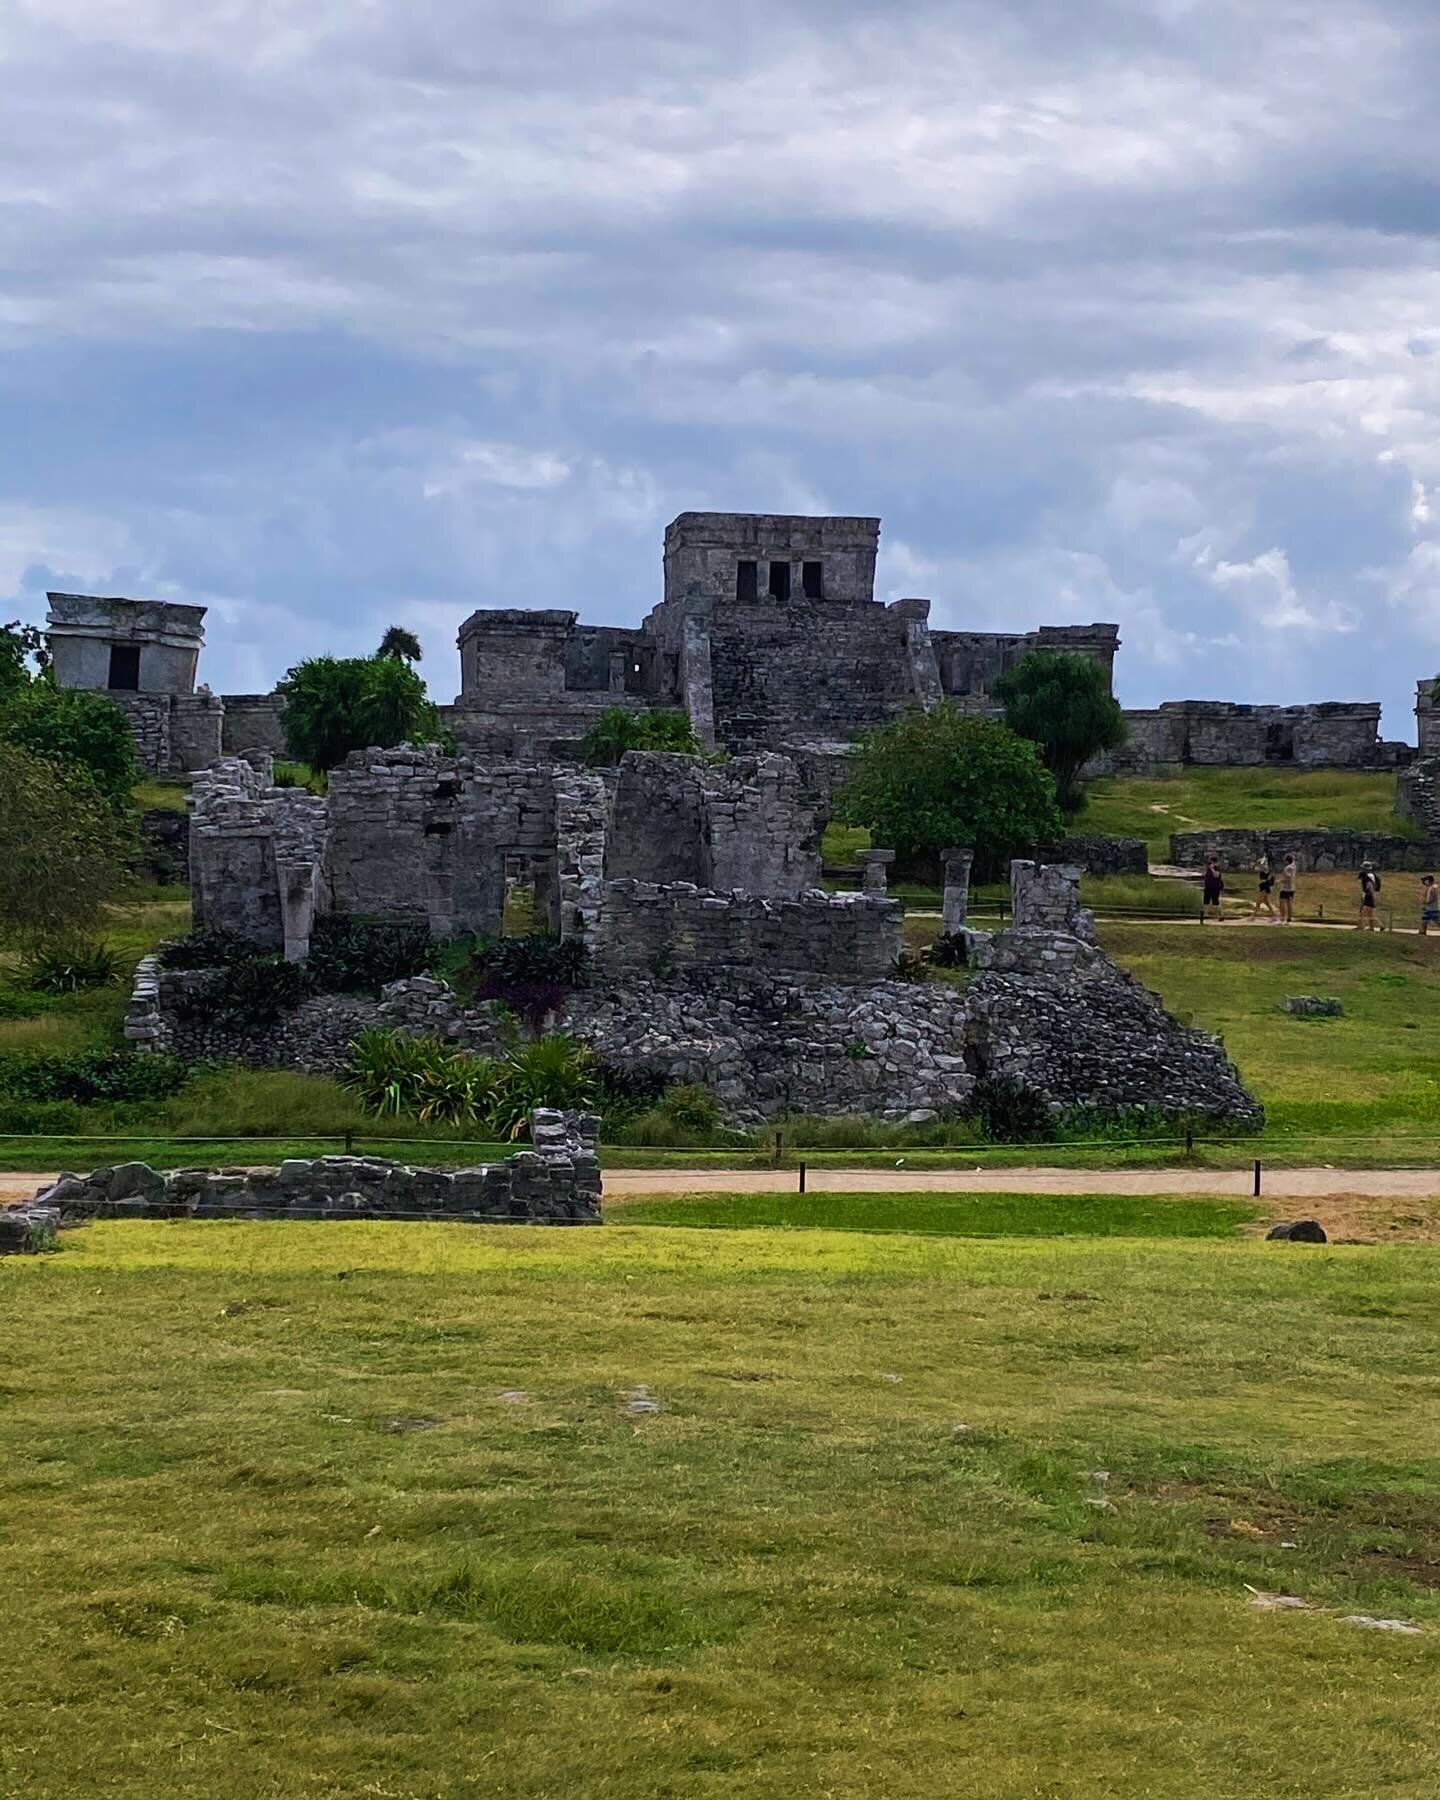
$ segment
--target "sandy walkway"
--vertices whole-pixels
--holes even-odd
[[[1081,1170],[1050,1168],[916,1170],[808,1168],[807,1189],[811,1192],[986,1192],[1140,1194],[1191,1194],[1250,1197],[1253,1177],[1250,1170],[1162,1169]],[[1266,1199],[1311,1198],[1342,1194],[1386,1198],[1440,1197],[1440,1170],[1348,1170],[1311,1168],[1264,1170],[1262,1186]],[[678,1192],[769,1192],[794,1190],[798,1180],[794,1167],[775,1170],[605,1170],[604,1183],[606,1197],[619,1198]]]

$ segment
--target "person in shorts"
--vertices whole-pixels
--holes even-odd
[[[1422,896],[1419,935],[1427,935],[1431,925],[1440,928],[1440,885],[1433,874],[1422,875]]]
[[[1279,893],[1280,923],[1293,923],[1297,876],[1296,856],[1292,853],[1287,856],[1280,875]]]
[[[1372,862],[1367,859],[1362,863],[1359,875],[1361,893],[1356,928],[1363,930],[1378,930],[1377,901],[1381,882]]]
[[[1215,916],[1219,918],[1224,885],[1215,853],[1207,855],[1202,878],[1202,921],[1207,913],[1213,908]]]
[[[1259,917],[1262,908],[1272,921],[1276,920],[1275,910],[1271,897],[1275,884],[1275,879],[1268,851],[1262,854],[1257,866],[1258,884],[1257,895],[1251,917]]]

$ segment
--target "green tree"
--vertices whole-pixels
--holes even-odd
[[[28,950],[84,938],[96,931],[105,902],[115,895],[123,879],[126,857],[134,845],[125,815],[102,794],[81,766],[37,755],[13,743],[0,743],[0,943]]]
[[[405,628],[391,625],[386,631],[376,652],[378,657],[413,663],[422,660],[422,648],[417,637]]]
[[[283,723],[290,756],[316,770],[328,773],[353,750],[435,740],[443,736],[438,713],[428,699],[423,679],[404,661],[392,656],[344,659],[321,656],[292,667],[276,689],[284,704]]]
[[[1055,781],[1062,810],[1076,812],[1085,803],[1079,773],[1093,756],[1120,746],[1128,734],[1122,711],[1110,690],[1104,669],[1094,658],[1078,654],[1034,649],[993,684],[993,694],[1005,706],[1005,722],[1012,731],[1036,744]]]
[[[699,755],[702,750],[688,714],[682,710],[658,709],[639,712],[616,706],[604,710],[581,743],[581,759],[592,767],[615,766],[627,750],[663,751]]]
[[[0,740],[45,758],[84,769],[98,791],[114,803],[124,803],[139,775],[131,727],[120,709],[100,692],[58,688],[44,675],[0,698]]]
[[[0,627],[0,701],[29,686],[33,678],[28,664],[32,660],[42,673],[49,667],[49,654],[44,635],[39,628],[16,620]]]
[[[837,798],[837,816],[845,823],[868,826],[876,843],[895,850],[901,866],[933,868],[940,851],[951,846],[973,847],[977,880],[995,879],[1011,858],[1061,833],[1054,781],[1042,764],[1036,747],[997,722],[964,714],[947,702],[929,711],[913,710],[861,739],[850,776]]]

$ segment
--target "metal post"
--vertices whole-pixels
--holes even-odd
[[[802,1194],[806,1192],[806,1165],[802,1160],[798,1166],[798,1192]]]
[[[1259,1197],[1261,1193],[1261,1187],[1262,1169],[1260,1159],[1255,1159],[1253,1166],[1253,1197]]]

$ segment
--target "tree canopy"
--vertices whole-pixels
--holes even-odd
[[[580,755],[587,764],[598,767],[615,766],[627,750],[665,751],[699,755],[702,749],[688,714],[682,710],[656,709],[639,712],[616,706],[604,709],[582,743]]]
[[[44,674],[0,692],[0,740],[50,760],[82,768],[102,795],[116,804],[126,800],[139,775],[132,732],[123,712],[101,692],[57,688]]]
[[[293,666],[276,689],[283,702],[283,723],[289,755],[318,771],[331,771],[353,750],[432,740],[443,736],[437,711],[428,699],[423,680],[401,657],[381,655],[368,658],[338,659],[324,655]]]
[[[121,883],[132,834],[124,814],[101,793],[82,767],[36,754],[13,743],[0,743],[0,940],[9,946],[28,949],[85,937],[96,929],[105,903]]]
[[[0,701],[29,686],[33,678],[28,663],[32,660],[41,673],[49,667],[49,655],[45,637],[40,628],[14,620],[0,627]]]
[[[994,682],[992,692],[1005,708],[1005,722],[1012,731],[1036,744],[1055,782],[1062,810],[1075,812],[1083,803],[1079,772],[1094,755],[1120,746],[1127,734],[1122,710],[1110,691],[1103,667],[1093,658],[1079,654],[1034,649]]]
[[[376,652],[378,657],[413,663],[422,660],[422,648],[417,637],[406,628],[392,625],[386,631]]]
[[[913,710],[861,739],[850,776],[837,797],[837,815],[847,823],[868,826],[876,843],[895,850],[902,864],[931,863],[947,846],[973,847],[976,880],[995,879],[1012,857],[1061,834],[1054,781],[1040,760],[1037,747],[997,722],[965,714],[947,702],[929,711]]]

